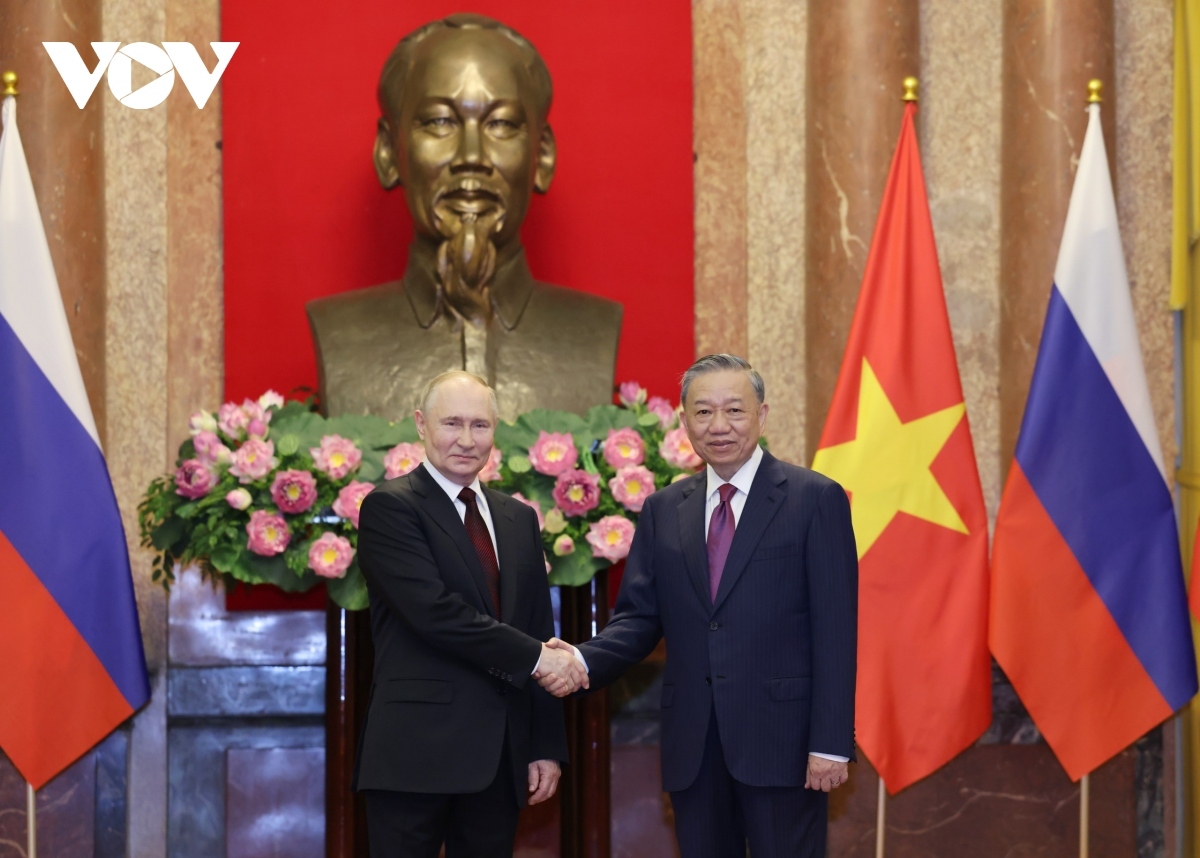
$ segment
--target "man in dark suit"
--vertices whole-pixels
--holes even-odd
[[[753,858],[798,858],[824,855],[828,791],[844,783],[853,753],[856,656],[857,560],[848,499],[842,487],[825,477],[774,458],[758,445],[767,414],[762,379],[745,360],[731,355],[710,355],[696,362],[682,378],[683,419],[694,448],[707,468],[650,496],[643,507],[612,620],[599,635],[579,647],[594,687],[603,687],[648,655],[665,636],[667,658],[663,680],[661,745],[663,786],[671,794],[682,858],[745,858],[747,840]]]
[[[365,498],[360,514],[359,561],[368,586],[375,657],[374,683],[355,768],[354,788],[365,793],[371,858],[435,858],[444,841],[447,858],[497,858],[511,856],[520,806],[545,800],[555,792],[567,746],[561,703],[530,678],[536,673],[547,686],[564,694],[588,682],[572,655],[543,645],[554,633],[544,554],[535,512],[507,496],[481,487],[477,476],[489,459],[496,420],[495,394],[480,378],[460,371],[441,374],[427,385],[415,416],[427,459],[411,473],[386,482]]]

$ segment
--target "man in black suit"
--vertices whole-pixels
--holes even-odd
[[[494,392],[478,377],[458,370],[438,376],[426,385],[415,419],[425,447],[426,462],[410,473],[382,484],[362,501],[358,557],[368,587],[375,658],[374,682],[355,767],[354,788],[365,793],[371,858],[435,858],[444,841],[447,858],[497,858],[511,856],[520,806],[553,796],[567,752],[562,704],[530,678],[535,674],[551,689],[564,694],[588,683],[572,655],[542,644],[554,634],[542,541],[535,511],[505,495],[481,487],[478,478],[491,453],[497,411]]]
[[[661,745],[663,786],[671,794],[682,858],[745,858],[747,840],[753,858],[798,858],[824,855],[828,791],[844,783],[853,753],[857,607],[857,560],[848,499],[840,485],[814,472],[777,460],[758,445],[767,414],[762,378],[745,360],[731,355],[711,355],[697,361],[682,377],[683,419],[694,448],[707,468],[650,496],[643,507],[612,620],[599,635],[579,647],[594,687],[603,687],[650,653],[665,636],[667,658],[663,680]]]

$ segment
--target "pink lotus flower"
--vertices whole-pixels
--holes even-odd
[[[183,462],[177,470],[174,479],[177,486],[176,493],[191,500],[206,496],[217,483],[217,478],[209,468],[207,464],[198,459],[190,459]]]
[[[500,479],[500,464],[502,460],[502,454],[499,448],[493,446],[487,462],[477,478],[482,482],[491,482]]]
[[[618,470],[624,467],[643,464],[645,454],[645,445],[639,433],[634,428],[621,428],[623,429],[610,430],[603,446],[604,458],[613,468]]]
[[[193,442],[197,458],[206,464],[227,463],[231,461],[232,454],[228,447],[223,444],[215,433],[204,430],[195,434]]]
[[[619,401],[627,408],[632,408],[636,405],[643,404],[647,402],[648,391],[640,386],[637,381],[627,381],[620,384],[618,391]]]
[[[628,555],[635,529],[632,522],[620,515],[606,516],[591,524],[586,539],[591,546],[593,556],[603,558],[615,563]]]
[[[250,437],[262,439],[266,437],[268,433],[268,427],[266,421],[256,418],[249,421],[247,428],[247,433]]]
[[[582,470],[574,470],[559,475],[552,493],[558,507],[568,516],[581,516],[600,505],[600,474],[592,474]]]
[[[556,539],[553,544],[553,552],[555,556],[562,557],[574,553],[576,546],[574,541],[569,535],[563,534]]]
[[[264,411],[270,408],[281,408],[285,405],[285,400],[283,396],[275,391],[270,389],[259,397],[258,404]]]
[[[572,435],[568,433],[549,433],[541,431],[537,440],[529,452],[529,457],[534,469],[540,473],[551,476],[558,476],[575,468],[579,456]]]
[[[330,532],[325,532],[311,544],[308,555],[308,565],[318,576],[334,579],[344,577],[355,553],[348,539]]]
[[[246,484],[266,476],[278,465],[278,461],[274,455],[274,442],[257,439],[249,439],[233,453],[233,463],[230,469],[230,473],[239,478],[239,482]]]
[[[362,458],[362,452],[349,440],[337,435],[327,435],[322,437],[320,447],[309,449],[317,469],[327,474],[333,480],[340,480],[358,468]]]
[[[512,498],[533,509],[536,514],[540,530],[544,529],[546,521],[539,502],[535,500],[529,499],[519,492],[512,493]]]
[[[363,499],[375,488],[371,482],[353,481],[340,490],[339,494],[332,506],[334,513],[344,519],[350,521],[355,528],[359,527],[360,510]]]
[[[236,440],[241,438],[245,429],[249,422],[249,418],[238,404],[231,402],[227,402],[220,407],[217,416],[217,423],[220,431],[230,438]]]
[[[252,496],[246,489],[238,488],[227,493],[225,500],[230,507],[237,510],[244,510],[248,508],[252,501]]]
[[[295,514],[304,512],[312,507],[317,497],[316,483],[311,471],[291,469],[278,472],[275,477],[270,489],[270,493],[277,507],[284,513]]]
[[[655,491],[654,474],[644,467],[639,465],[622,468],[617,473],[609,482],[609,487],[615,499],[619,502],[628,510],[634,512],[640,512],[647,497]]]
[[[194,436],[203,431],[214,433],[218,430],[218,424],[215,416],[210,412],[201,410],[195,413],[189,418],[189,433]]]
[[[661,427],[665,430],[671,426],[676,419],[676,410],[666,398],[656,396],[650,398],[647,403],[647,408],[648,412],[655,414],[659,419]]]
[[[400,443],[389,450],[384,456],[385,478],[392,479],[408,473],[415,469],[425,458],[423,445],[416,443]]]
[[[696,454],[684,427],[678,427],[667,432],[660,447],[660,453],[665,460],[674,467],[686,470],[694,470],[702,464],[700,457]]]
[[[257,510],[252,513],[246,528],[249,537],[247,546],[249,550],[262,556],[273,556],[282,553],[289,544],[291,535],[287,523],[280,514],[262,510]]]

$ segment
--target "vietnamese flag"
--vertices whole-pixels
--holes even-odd
[[[952,339],[914,127],[915,103],[906,104],[899,140],[890,171],[843,362],[813,468],[839,482],[849,493],[860,566],[856,728],[858,743],[893,794],[938,769],[982,735],[991,722],[991,664],[987,641],[988,603],[987,520]]]

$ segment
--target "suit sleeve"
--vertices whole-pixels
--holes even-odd
[[[806,564],[808,575],[813,659],[812,702],[809,751],[854,758],[854,729],[857,633],[857,589],[858,563],[848,498],[840,484],[832,483],[825,486],[818,499],[817,510],[808,532]]]
[[[645,659],[653,650],[662,636],[653,560],[655,535],[652,504],[647,502],[640,516],[626,565],[613,616],[605,628],[590,641],[578,647],[588,666],[590,683],[593,690],[606,686],[616,680],[629,667]]]
[[[531,711],[531,760],[556,760],[564,764],[569,760],[563,703],[540,687],[537,683],[531,683],[532,704]],[[538,588],[535,606],[532,612],[530,630],[545,640],[549,640],[555,632],[549,585],[543,577]],[[541,536],[536,515],[531,513],[533,544],[540,564],[545,562]]]
[[[478,611],[445,585],[416,511],[404,500],[386,492],[374,491],[365,498],[361,507],[358,552],[359,564],[365,578],[402,622],[429,644],[502,678],[520,689],[528,681],[541,653],[541,641]]]

